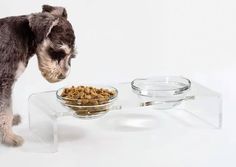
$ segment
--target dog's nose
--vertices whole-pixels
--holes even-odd
[[[58,76],[58,79],[65,79],[67,77],[65,75],[61,74]]]

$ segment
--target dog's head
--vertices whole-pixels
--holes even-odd
[[[29,25],[34,35],[35,40],[37,47],[36,52],[38,59],[39,68],[42,74],[47,81],[52,82],[57,82],[64,79],[68,75],[70,68],[71,63],[71,59],[74,58],[75,53],[74,52],[74,47],[75,37],[73,29],[71,25],[67,19],[67,13],[65,8],[59,7],[55,7],[47,5],[43,5],[43,12],[35,14],[31,14],[28,19],[29,21]]]

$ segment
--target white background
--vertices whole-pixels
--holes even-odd
[[[222,131],[221,141],[211,147],[206,146],[214,140],[210,135],[205,141],[197,143],[199,148],[198,150],[193,149],[193,157],[189,156],[190,160],[181,161],[178,157],[179,154],[188,155],[182,152],[180,148],[176,147],[172,151],[177,152],[168,159],[168,154],[163,155],[160,161],[153,162],[153,166],[174,166],[194,166],[194,163],[203,165],[203,162],[209,161],[208,165],[217,166],[236,166],[234,159],[236,155],[236,137],[235,132],[236,122],[234,118],[236,116],[234,99],[236,91],[236,65],[235,51],[236,41],[236,3],[232,0],[227,0],[223,1],[217,0],[161,0],[157,1],[153,0],[81,0],[35,1],[25,0],[17,1],[9,0],[0,2],[0,17],[27,14],[41,11],[41,5],[46,4],[66,6],[69,18],[74,28],[76,36],[76,44],[78,53],[77,58],[73,60],[70,76],[64,81],[60,83],[52,84],[47,83],[42,77],[38,69],[36,57],[32,58],[25,72],[19,79],[14,88],[14,112],[20,113],[23,117],[23,121],[26,120],[27,100],[28,96],[32,93],[47,90],[56,89],[62,86],[77,83],[115,83],[125,81],[130,81],[135,78],[159,75],[182,75],[199,82],[221,93],[224,98],[224,126]],[[37,160],[55,161],[52,165],[78,164],[74,160],[76,157],[76,153],[66,154],[60,153],[52,155],[44,154],[28,154],[19,152],[15,153],[15,149],[4,149],[4,151],[0,151],[0,166],[27,162],[28,155],[37,165]],[[208,151],[210,157],[198,158],[204,151]],[[135,160],[139,162],[140,158]],[[227,145],[219,145],[223,143]]]

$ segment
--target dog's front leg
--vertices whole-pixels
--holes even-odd
[[[2,143],[12,146],[17,146],[22,145],[23,141],[23,138],[15,134],[14,133],[12,130],[12,125],[14,124],[14,118],[12,110],[11,94],[9,95],[8,95],[11,91],[6,92],[7,90],[8,89],[4,89],[2,93],[1,91],[0,98],[0,131],[2,138]],[[17,119],[17,115],[16,117],[15,119]]]

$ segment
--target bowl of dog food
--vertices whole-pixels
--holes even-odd
[[[133,90],[134,93],[137,94],[140,99],[141,103],[140,105],[143,106],[148,106],[152,105],[156,107],[154,108],[161,109],[170,109],[180,104],[184,101],[189,99],[193,99],[195,97],[189,96],[188,97],[188,93],[191,87],[191,81],[188,79],[183,77],[175,76],[161,76],[157,77],[145,78],[140,78],[136,79],[131,82],[131,86]]]
[[[96,118],[101,116],[105,114],[110,110],[112,109],[112,107],[118,96],[118,90],[115,88],[111,86],[92,85],[86,86],[79,85],[79,86],[64,87],[64,88],[59,89],[56,93],[57,98],[61,104],[69,110],[73,112],[73,116],[77,118],[81,118],[85,119]]]

